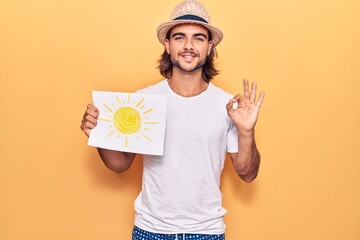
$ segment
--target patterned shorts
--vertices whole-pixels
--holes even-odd
[[[182,234],[160,234],[146,231],[141,229],[136,226],[134,226],[132,234],[132,240],[225,240],[225,234],[216,235],[198,234],[186,234],[188,233]]]

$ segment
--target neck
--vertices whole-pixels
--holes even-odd
[[[192,97],[200,94],[205,91],[208,87],[208,83],[202,78],[202,69],[199,69],[199,71],[189,72],[185,72],[175,68],[174,67],[172,77],[168,79],[168,83],[171,89],[177,94],[184,97]]]

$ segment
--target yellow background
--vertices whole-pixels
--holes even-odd
[[[0,147],[0,239],[5,240],[130,239],[133,222],[133,203],[140,189],[141,179],[141,159],[137,158],[131,169],[126,173],[118,175],[105,168],[93,147],[87,146],[87,139],[78,127],[87,104],[91,101],[91,90],[132,91],[157,82],[162,79],[156,68],[156,62],[163,49],[157,41],[155,30],[158,24],[168,19],[177,0],[136,1],[106,0],[102,1],[66,0],[0,0]],[[259,177],[251,184],[243,183],[234,172],[229,160],[226,164],[222,180],[224,204],[229,211],[226,217],[227,239],[261,240],[265,239],[284,240],[316,239],[337,240],[360,240],[360,2],[356,0],[254,1],[204,0],[214,24],[223,30],[225,37],[218,47],[219,57],[216,64],[223,73],[216,77],[215,84],[234,94],[242,91],[241,79],[246,78],[255,81],[266,94],[257,127],[257,142],[262,154],[262,162]]]

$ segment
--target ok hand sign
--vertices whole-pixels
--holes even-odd
[[[260,93],[258,100],[256,100],[256,95],[257,85],[254,81],[251,85],[251,92],[249,86],[249,81],[244,78],[243,83],[244,92],[243,96],[240,94],[236,95],[233,99],[230,100],[226,106],[227,108],[227,112],[234,124],[240,131],[253,131],[258,118],[259,112],[262,102],[264,98],[264,92]],[[237,106],[234,110],[233,105],[235,103],[237,103]]]

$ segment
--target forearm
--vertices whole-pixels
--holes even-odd
[[[238,130],[238,152],[237,157],[233,159],[234,163],[234,167],[239,176],[245,181],[249,182],[253,181],[256,177],[258,173],[260,162],[260,155],[255,142],[254,131],[242,131]]]
[[[129,153],[112,150],[97,148],[100,156],[105,165],[111,170],[115,172],[120,173],[126,171],[131,165],[134,159],[136,154],[134,153]]]

